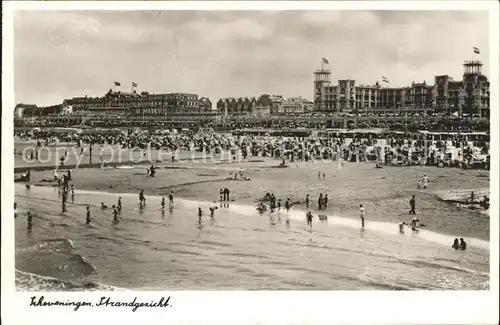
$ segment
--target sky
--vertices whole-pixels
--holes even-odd
[[[214,105],[220,97],[250,97],[265,94],[278,94],[287,97],[301,96],[313,100],[313,70],[320,67],[322,56],[328,59],[333,84],[340,79],[355,79],[357,84],[373,84],[384,76],[389,80],[389,86],[410,85],[412,81],[433,84],[435,75],[446,74],[461,80],[464,60],[478,59],[484,62],[483,72],[488,76],[488,13],[481,11],[137,11],[19,11],[14,14],[14,86],[16,103],[44,105],[60,104],[64,98],[83,96],[103,96],[118,80],[122,85],[122,91],[130,91],[132,81],[136,82],[139,90],[154,93],[187,92],[210,98]],[[480,48],[480,55],[474,55],[473,46]]]

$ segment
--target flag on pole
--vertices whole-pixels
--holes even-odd
[[[133,82],[132,83],[132,87],[137,87],[137,83]]]
[[[386,83],[389,83],[388,79],[386,77],[382,76],[382,81]]]
[[[121,83],[116,81],[114,81],[115,86],[121,86]]]
[[[329,64],[329,61],[325,58],[323,56],[322,61],[324,64]]]
[[[473,50],[475,54],[480,54],[480,52],[479,48],[475,47],[473,47]]]

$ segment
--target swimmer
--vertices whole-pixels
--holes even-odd
[[[257,211],[258,210],[260,214],[264,213],[267,209],[266,205],[261,202],[257,207]]]
[[[100,206],[102,210],[107,209],[107,205],[104,204],[104,202],[101,202],[101,206]]]
[[[120,211],[121,211],[122,207],[122,197],[119,197],[118,199],[117,206],[117,210]]]
[[[463,238],[460,238],[460,242],[459,249],[462,250],[466,250],[467,245],[466,244]]]
[[[116,223],[118,220],[118,211],[115,205],[112,205],[113,213],[113,219]]]
[[[86,224],[90,224],[91,220],[90,218],[91,218],[90,208],[87,205],[86,210]]]
[[[401,233],[404,233],[404,225],[405,225],[407,224],[403,221],[404,222],[401,222],[398,224],[399,230]]]
[[[275,204],[274,201],[271,201],[269,207],[270,207],[270,211],[269,215],[270,214],[274,213],[275,208]]]
[[[146,203],[146,199],[144,195],[144,190],[141,190],[139,194],[140,205],[142,206],[143,204],[145,207]]]
[[[312,227],[312,220],[313,216],[311,212],[312,211],[308,211],[308,213],[306,215],[307,223],[307,227],[308,225],[311,229]]]
[[[31,230],[32,226],[32,216],[30,212],[27,213],[28,231],[29,230]]]
[[[472,191],[470,195],[469,202],[474,202],[476,201],[476,197],[474,191]]]
[[[173,191],[171,191],[168,196],[169,198],[169,203],[170,207],[173,207],[174,203],[174,200]]]
[[[415,217],[413,217],[410,225],[412,228],[412,230],[417,227],[417,222],[419,222],[419,219]]]
[[[209,208],[210,212],[210,216],[213,221],[215,215],[215,211],[217,208],[216,206],[212,206]]]
[[[364,228],[365,212],[365,210],[362,204],[360,206],[360,215],[361,223],[361,227]]]
[[[409,214],[411,214],[415,215],[415,195],[413,195],[409,202],[410,203],[411,211],[410,209]]]
[[[328,221],[328,216],[323,214],[319,214],[318,217],[319,220],[322,221]]]
[[[199,224],[203,223],[202,222],[202,217],[204,213],[202,209],[200,207],[198,208],[198,212]]]

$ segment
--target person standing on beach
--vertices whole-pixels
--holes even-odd
[[[324,198],[323,199],[323,210],[326,210],[328,205],[328,194],[325,194]]]
[[[413,214],[413,215],[417,214],[415,212],[415,195],[413,195],[412,198],[411,197],[409,204],[410,202],[411,211],[410,209],[409,214]]]
[[[324,171],[322,175],[323,179],[324,181],[326,177],[326,176],[325,172]]]
[[[424,175],[423,178],[422,182],[422,186],[425,190],[427,187],[428,183],[428,179],[427,175]]]
[[[91,218],[90,220],[91,216],[90,209],[87,205],[86,210],[86,224],[90,224]]]
[[[362,204],[360,206],[360,215],[361,223],[361,227],[364,228],[364,224],[365,210]]]
[[[323,209],[323,195],[321,192],[318,198],[318,209],[321,210]]]
[[[164,210],[165,208],[165,199],[163,196],[161,203],[161,209]]]
[[[290,200],[288,197],[287,200],[285,202],[285,208],[287,213],[289,213],[290,207]]]
[[[309,207],[309,200],[310,202],[309,194],[307,194],[306,197],[305,201],[306,205],[307,210]]]
[[[321,174],[322,173],[318,172],[318,180],[321,180]]]
[[[17,204],[18,203],[14,202],[14,218],[17,218]]]
[[[279,199],[277,204],[278,212],[281,210],[281,199]]]
[[[118,199],[117,206],[117,210],[120,212],[122,208],[122,197],[119,197]]]
[[[224,195],[224,190],[222,189],[221,188],[219,192],[220,196],[220,200],[221,202],[225,199],[223,199]]]

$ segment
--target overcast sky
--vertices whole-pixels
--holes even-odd
[[[256,96],[266,93],[312,98],[313,69],[320,67],[321,57],[329,59],[333,82],[339,79],[355,79],[358,84],[373,84],[383,76],[390,80],[390,86],[406,85],[414,81],[432,82],[435,74],[448,74],[457,79],[461,78],[463,61],[474,58],[488,61],[488,12],[400,11],[252,11],[118,11],[110,12],[82,11],[62,12],[32,11],[15,13],[14,49],[16,102],[45,105],[62,103],[62,99],[77,96],[101,96],[117,81],[121,82],[123,91],[129,91],[132,80],[138,84],[138,89],[157,93],[188,92],[210,97],[214,104],[220,97]],[[474,56],[472,46],[480,47],[481,55]]]

